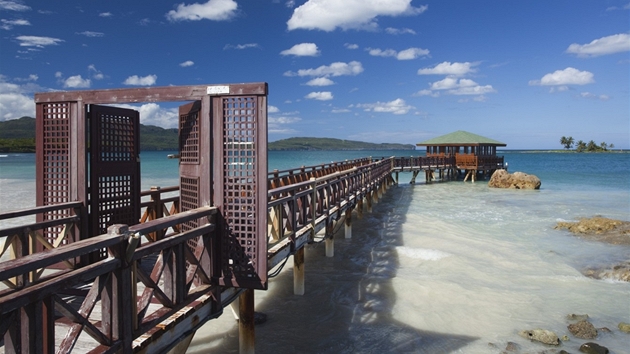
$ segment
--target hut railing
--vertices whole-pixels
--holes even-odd
[[[0,263],[0,282],[17,278],[16,287],[0,291],[0,333],[4,338],[5,352],[53,352],[66,353],[72,351],[82,333],[80,352],[129,352],[147,349],[151,352],[165,351],[172,342],[173,336],[187,335],[211,318],[218,316],[222,310],[219,289],[209,285],[212,274],[209,245],[215,227],[211,220],[217,208],[204,207],[130,227],[123,225],[109,226],[108,233]],[[108,257],[77,269],[68,269],[30,280],[30,274],[54,264],[85,256],[102,249],[108,249]],[[206,220],[200,227],[153,242],[138,247],[139,238],[144,235],[189,221]],[[196,248],[190,249],[188,241],[197,239]],[[66,334],[56,340],[56,331]]]

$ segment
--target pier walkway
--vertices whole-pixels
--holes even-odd
[[[62,229],[57,239],[62,240],[85,224],[86,210],[81,202],[65,203],[0,214],[0,222],[52,212],[67,215],[61,218],[2,228],[0,232],[1,254],[10,251],[13,259],[0,263],[0,279],[6,287],[0,293],[0,332],[4,337],[4,352],[71,352],[73,348],[78,352],[164,352],[172,349],[192,335],[204,323],[222,314],[224,308],[241,297],[240,314],[243,340],[253,339],[253,321],[244,321],[252,315],[253,291],[212,284],[211,238],[215,238],[217,207],[206,207],[180,212],[178,187],[153,188],[143,192],[141,224],[133,225],[111,225],[106,234],[85,238],[74,235],[78,241],[62,245],[45,239],[42,232],[50,228]],[[295,268],[294,293],[304,294],[304,246],[318,238],[324,238],[327,256],[334,256],[333,228],[337,222],[345,223],[345,237],[351,237],[353,210],[358,218],[372,209],[372,205],[395,181],[393,173],[439,170],[447,171],[453,167],[433,158],[391,158],[377,159],[367,158],[269,173],[267,199],[267,269],[271,271],[292,256]],[[180,226],[193,220],[203,220],[202,226],[184,232]],[[95,261],[96,255],[106,250],[107,256]],[[42,246],[47,251],[37,252],[36,245]]]

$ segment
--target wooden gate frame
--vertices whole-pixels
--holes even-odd
[[[87,208],[89,197],[87,186],[88,171],[87,156],[87,135],[85,109],[88,104],[108,104],[197,101],[201,102],[200,115],[215,127],[207,138],[211,141],[209,148],[201,150],[203,165],[201,170],[210,171],[209,187],[199,188],[199,206],[218,206],[223,217],[219,225],[224,224],[217,231],[218,241],[213,250],[215,270],[213,278],[222,285],[264,289],[267,285],[267,237],[266,232],[267,164],[267,103],[268,83],[241,83],[235,84],[179,86],[35,93],[36,114],[36,205],[40,206],[79,201]],[[250,209],[256,211],[252,220],[256,234],[252,239],[251,234],[243,240],[231,234],[230,216],[223,212],[230,192],[223,189],[224,177],[227,172],[223,154],[226,149],[223,133],[224,124],[219,124],[230,108],[223,107],[221,99],[233,100],[248,96],[257,102],[255,140],[255,164],[251,180],[254,184],[255,198],[249,198],[254,203]],[[65,230],[47,230],[45,237],[50,243],[64,244],[94,236],[89,234],[87,224],[84,220],[76,232],[70,233]],[[241,252],[247,252],[245,264],[233,264],[239,258],[223,254],[227,244],[238,245]],[[246,268],[252,271],[243,279],[234,279],[234,271]],[[38,214],[38,221],[65,217],[61,215]],[[71,234],[75,238],[71,239],[66,234]]]

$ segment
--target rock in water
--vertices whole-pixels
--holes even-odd
[[[499,188],[520,189],[539,189],[541,185],[541,181],[537,176],[533,175],[529,175],[525,173],[521,172],[516,172],[512,174],[503,169],[499,169],[494,172],[488,184],[489,187]]]
[[[593,324],[586,320],[582,320],[576,323],[572,324],[571,323],[568,327],[569,332],[575,336],[582,339],[593,339],[597,337],[597,331],[593,325]]]
[[[608,354],[609,352],[608,348],[601,346],[596,343],[591,342],[587,342],[580,346],[579,350],[584,353],[591,354]]]
[[[626,333],[630,333],[630,323],[628,323],[620,322],[618,326],[618,327],[621,331]]]
[[[548,330],[540,329],[535,329],[531,330],[524,330],[518,333],[519,335],[525,338],[536,341],[546,344],[553,345],[559,345],[560,341],[557,335],[553,332]]]

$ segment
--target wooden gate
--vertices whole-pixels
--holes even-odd
[[[89,222],[90,234],[94,236],[103,234],[107,232],[107,227],[113,224],[121,224],[134,225],[138,223],[140,218],[140,167],[139,144],[139,113],[134,110],[107,106],[89,105],[86,115],[89,120],[90,139],[89,144],[89,183],[90,194],[89,207]]]

